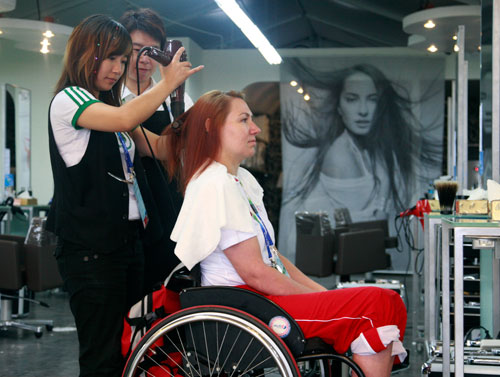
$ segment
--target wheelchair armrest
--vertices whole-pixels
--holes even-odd
[[[282,338],[294,356],[300,355],[303,351],[305,342],[303,333],[299,326],[288,313],[279,306],[265,297],[259,294],[249,290],[241,288],[224,286],[211,286],[209,287],[202,287],[188,288],[181,291],[180,296],[181,307],[185,308],[202,305],[217,305],[231,307],[245,312],[259,319],[269,326],[272,319],[279,317],[284,317],[288,322],[290,326],[290,330],[286,336]]]

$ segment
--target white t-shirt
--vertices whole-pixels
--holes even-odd
[[[66,167],[71,167],[77,165],[82,159],[86,151],[92,130],[78,126],[78,118],[85,109],[92,104],[100,101],[84,88],[73,86],[64,89],[58,93],[53,100],[50,109],[50,119],[55,141],[59,152],[65,163]],[[129,198],[129,220],[135,220],[140,218],[139,212],[132,184],[128,184]],[[122,133],[126,146],[132,160],[133,160],[135,152],[135,144],[127,132]],[[117,141],[119,148],[125,177],[128,177],[127,167],[122,146],[117,135]]]
[[[131,92],[125,84],[122,91],[122,102],[125,103],[138,96]],[[184,100],[185,110],[186,110],[193,106],[193,101],[186,92],[184,95]],[[171,103],[170,96],[168,96],[165,101],[169,113],[170,118],[173,122],[174,119],[171,110]],[[156,86],[156,81],[151,77],[151,83],[149,87],[145,90],[140,92],[143,93],[151,89],[155,84]],[[163,105],[160,105],[156,111],[164,111]]]
[[[225,166],[214,161],[205,171],[191,179],[187,187],[183,204],[171,237],[177,243],[175,253],[188,268],[192,268],[196,263],[200,262],[202,277],[202,285],[221,285],[232,286],[245,284],[224,253],[223,250],[243,241],[256,236],[259,243],[263,260],[267,265],[271,265],[262,230],[258,222],[252,218],[248,197],[252,200],[274,243],[275,239],[273,228],[268,218],[263,202],[263,189],[249,172],[241,167],[237,172],[237,177],[243,186],[244,192],[233,175],[229,174]]]

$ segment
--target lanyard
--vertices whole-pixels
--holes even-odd
[[[122,146],[127,167],[127,170],[130,175],[132,175],[132,180],[135,176],[135,174],[132,161],[127,147],[123,136],[121,132],[117,132],[118,137]]]
[[[272,251],[271,253],[271,248],[274,244],[265,224],[259,214],[258,210],[249,197],[246,193],[243,186],[239,180],[235,177],[234,177],[237,183],[239,183],[241,189],[248,201],[251,209],[250,214],[254,219],[260,226],[263,233],[264,238],[269,258],[273,260],[274,257]]]

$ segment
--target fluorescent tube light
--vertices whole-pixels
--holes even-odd
[[[281,64],[282,59],[274,47],[270,43],[260,30],[250,19],[234,0],[214,0],[217,4],[227,15],[241,30],[250,41],[259,51],[270,64]]]

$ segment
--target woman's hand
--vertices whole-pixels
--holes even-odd
[[[159,65],[159,69],[162,77],[162,81],[166,81],[176,88],[184,82],[188,77],[204,68],[203,65],[193,68],[190,62],[186,61],[180,61],[182,53],[185,51],[185,47],[180,47],[177,51],[173,57],[171,62],[166,66]]]

